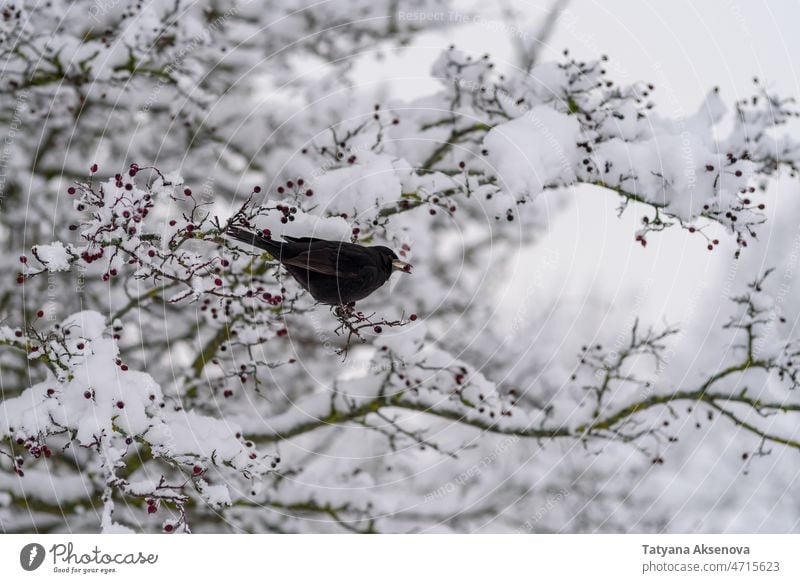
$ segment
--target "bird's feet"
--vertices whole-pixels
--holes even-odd
[[[392,328],[406,325],[410,321],[402,319],[395,320],[377,319],[375,311],[368,315],[355,309],[355,303],[334,306],[330,309],[340,324],[334,331],[339,336],[346,335],[345,345],[336,352],[345,358],[353,342],[357,340],[363,343],[367,341],[363,333],[371,331],[375,334],[381,334],[385,328]]]

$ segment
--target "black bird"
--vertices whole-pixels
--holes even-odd
[[[229,237],[267,251],[284,266],[289,273],[320,303],[335,305],[350,304],[365,298],[382,286],[394,271],[411,272],[411,265],[400,260],[390,248],[382,246],[369,247],[351,243],[307,237],[299,238],[283,236],[286,241],[276,241],[255,232],[235,226],[228,226],[226,233]]]

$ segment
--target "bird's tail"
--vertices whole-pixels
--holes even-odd
[[[281,244],[270,239],[256,232],[236,226],[231,225],[225,230],[225,235],[231,238],[244,243],[266,250],[271,254],[276,257],[280,256]]]

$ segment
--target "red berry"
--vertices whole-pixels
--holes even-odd
[[[42,318],[44,316],[44,312],[40,310],[38,311],[37,312],[37,316],[38,318]]]
[[[92,393],[89,391],[85,391],[83,395],[85,399],[91,399],[92,397]]]
[[[381,326],[375,326],[374,329],[375,333],[381,333],[382,331],[382,330]]]
[[[217,287],[222,286],[223,283],[221,279],[218,278],[214,280],[214,283]]]
[[[74,195],[76,193],[76,189],[74,187],[70,187],[67,189],[67,193],[70,195]]]
[[[418,317],[416,314],[411,314],[409,318],[411,322],[412,321],[416,321]]]
[[[19,261],[24,264],[27,263],[28,259],[27,257],[23,255],[24,256],[20,256]]]
[[[261,191],[261,187],[260,186],[256,186],[253,188],[253,192],[258,193],[262,192]]]
[[[150,514],[156,513],[157,511],[157,507],[153,504],[148,504],[147,512]],[[165,529],[166,531],[166,526]]]
[[[193,468],[193,474],[195,475],[199,475],[203,471],[201,467],[197,465],[196,464]]]
[[[98,170],[98,166],[96,163],[92,165],[90,169],[91,173],[96,173]]]
[[[185,196],[191,196],[192,194],[192,193],[191,189],[187,188],[183,190],[185,191],[184,192]]]
[[[164,525],[163,530],[168,533],[172,532],[174,530],[174,526],[173,525],[168,523]]]
[[[120,400],[116,402],[116,407],[120,409],[123,409],[125,405],[124,406],[124,402]]]

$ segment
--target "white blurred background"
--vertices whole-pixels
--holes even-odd
[[[587,186],[547,194],[538,200],[547,223],[546,234],[536,245],[521,249],[512,270],[497,277],[508,284],[491,286],[510,327],[521,301],[530,302],[530,340],[537,342],[533,352],[547,379],[548,364],[559,354],[577,352],[581,344],[621,339],[638,315],[643,323],[679,325],[682,329],[661,380],[678,388],[717,366],[728,347],[720,347],[719,330],[726,320],[727,297],[740,292],[753,275],[768,267],[776,267],[773,284],[788,286],[783,307],[792,329],[796,329],[799,308],[795,250],[800,235],[800,185],[786,175],[771,185],[766,197],[769,225],[736,261],[734,240],[715,225],[705,231],[722,242],[710,253],[703,238],[675,229],[650,237],[645,249],[633,240],[642,216],[634,204],[619,217],[617,195]],[[754,94],[754,76],[780,95],[800,95],[795,57],[800,55],[800,38],[794,29],[800,20],[800,2],[640,2],[575,0],[564,4],[552,33],[539,48],[539,60],[559,59],[565,48],[578,59],[609,55],[608,71],[619,82],[650,81],[657,87],[652,96],[661,115],[679,118],[693,115],[710,89],[718,86],[726,105]],[[610,523],[630,524],[630,530],[745,532],[794,532],[800,530],[800,460],[795,452],[776,450],[767,456],[742,460],[742,445],[759,446],[723,420],[704,423],[689,415],[679,430],[680,443],[670,448],[666,463],[645,472],[641,479],[631,480],[623,469],[640,464],[635,451],[618,450],[619,471],[587,499],[568,496],[562,510],[566,519],[595,505],[592,530],[611,528]],[[360,59],[356,76],[366,85],[380,85],[390,98],[414,99],[436,88],[433,78],[419,78],[420,63],[431,63],[448,43],[478,55],[489,52],[500,68],[518,66],[515,42],[534,42],[555,3],[543,1],[504,1],[494,4],[464,0],[459,11],[444,15],[458,25],[423,35],[403,50]],[[621,503],[602,504],[603,494],[623,488],[631,492]],[[730,111],[717,130],[724,136],[730,121]],[[561,529],[568,532],[581,527],[570,521]],[[608,455],[598,464],[612,463]]]

